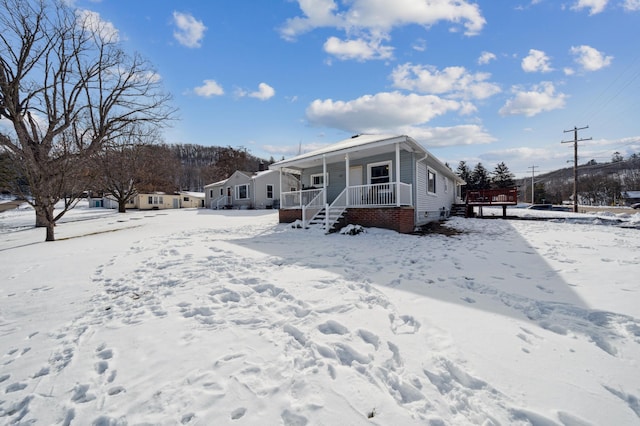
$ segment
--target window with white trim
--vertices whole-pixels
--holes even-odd
[[[310,180],[311,186],[318,188],[319,187],[323,187],[326,181],[326,185],[328,186],[328,174],[327,172],[326,176],[321,173],[319,174],[314,174],[310,176]],[[325,177],[324,179],[322,178]]]
[[[386,162],[372,163],[367,165],[368,176],[370,184],[374,184],[387,183],[391,182],[392,170],[392,161],[384,161]]]
[[[271,184],[267,184],[266,187],[266,198],[269,199],[273,199],[274,186]]]
[[[235,198],[238,200],[248,199],[249,197],[249,185],[247,184],[243,184],[241,185],[236,185],[235,188]]]
[[[436,171],[430,170],[432,169],[427,168],[427,193],[434,194],[436,194],[436,180],[437,176],[435,172]]]

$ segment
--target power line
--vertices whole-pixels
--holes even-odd
[[[573,171],[574,177],[574,182],[573,199],[574,203],[573,207],[573,211],[577,213],[578,211],[578,196],[577,192],[578,178],[578,172],[577,174],[578,166],[578,142],[582,141],[591,140],[592,138],[588,138],[578,139],[578,131],[589,128],[587,126],[580,128],[575,127],[571,130],[564,130],[564,133],[574,131],[574,139],[571,141],[561,141],[561,143],[565,143],[574,142],[574,167]]]

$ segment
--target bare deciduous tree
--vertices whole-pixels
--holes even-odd
[[[88,160],[102,149],[105,142],[114,139],[127,130],[131,123],[159,124],[171,117],[173,111],[168,107],[169,96],[161,91],[159,78],[148,62],[136,54],[128,55],[121,48],[116,31],[93,13],[75,11],[64,3],[41,0],[0,0],[0,80],[0,117],[9,121],[11,128],[8,132],[0,130],[0,144],[22,163],[23,172],[29,184],[30,201],[36,212],[36,226],[46,226],[46,241],[54,241],[54,225],[74,204],[84,188],[83,177],[87,176]],[[54,214],[54,205],[64,199],[62,210]]]
[[[95,187],[108,196],[113,197],[118,204],[118,211],[122,213],[126,212],[126,203],[136,195],[151,162],[148,146],[156,142],[158,138],[157,132],[142,126],[131,125],[130,130],[105,143],[104,148],[94,156],[91,169],[94,177],[92,180]]]

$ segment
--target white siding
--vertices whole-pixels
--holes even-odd
[[[427,193],[427,169],[429,165],[429,160],[417,162],[416,169],[416,225],[421,225],[432,221],[437,220],[441,217],[443,207],[447,217],[452,205],[455,200],[455,185],[452,179],[439,172],[435,167],[430,169],[436,173],[436,194]]]

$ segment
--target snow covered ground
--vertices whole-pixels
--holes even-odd
[[[194,209],[125,213],[79,206],[56,229],[57,242],[45,243],[43,229],[33,229],[33,210],[22,208],[0,213],[0,423],[51,425],[444,425],[640,425],[640,214],[597,216],[512,209],[519,215],[556,215],[553,221],[450,219],[446,225],[462,232],[457,235],[403,235],[378,228],[353,236],[298,229],[277,223],[277,211],[215,211]]]

